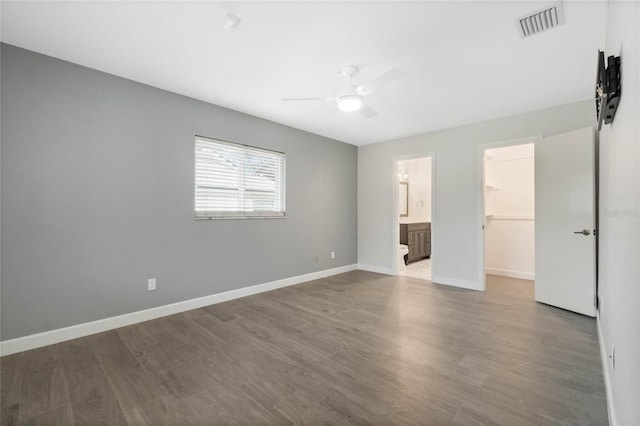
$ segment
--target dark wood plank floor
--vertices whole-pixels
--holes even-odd
[[[1,358],[2,425],[21,424],[321,424],[459,424],[464,425],[607,424],[607,412],[595,320],[534,302],[532,282],[489,276],[487,292],[465,291],[407,277],[392,277],[361,271],[356,271],[168,317]]]

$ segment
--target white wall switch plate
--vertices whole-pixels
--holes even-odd
[[[152,291],[156,290],[156,279],[154,278],[152,279],[148,279],[148,291]]]

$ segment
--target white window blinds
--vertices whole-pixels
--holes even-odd
[[[281,217],[285,217],[285,155],[281,153],[202,137],[195,137],[195,219]]]

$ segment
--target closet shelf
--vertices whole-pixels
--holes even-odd
[[[534,215],[520,214],[499,214],[493,213],[491,214],[487,214],[484,216],[488,219],[497,220],[520,221],[534,221],[535,219]]]

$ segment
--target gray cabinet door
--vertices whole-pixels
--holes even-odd
[[[425,241],[426,243],[425,235],[426,231],[422,230],[420,231],[416,231],[417,248],[418,256],[418,257],[422,258],[426,256],[426,252]]]
[[[407,256],[407,261],[410,262],[428,257],[430,257],[431,251],[431,236],[430,223],[415,223],[413,224],[400,224],[400,243],[408,246],[409,252]]]

